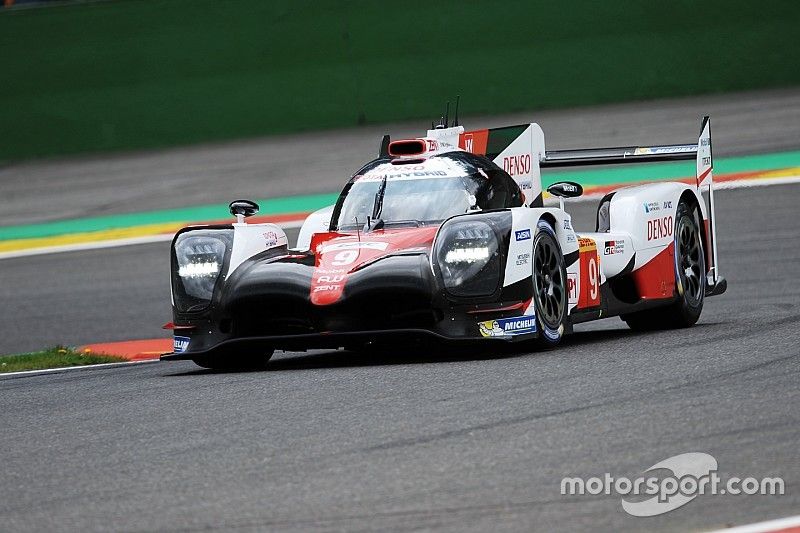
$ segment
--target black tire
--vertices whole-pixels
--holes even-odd
[[[675,253],[676,292],[678,296],[674,303],[665,307],[621,316],[631,329],[641,331],[663,329],[685,328],[694,325],[699,318],[703,307],[706,284],[705,252],[700,232],[700,213],[684,201],[680,201],[676,212],[674,233]]]
[[[560,342],[565,330],[564,324],[567,313],[567,278],[565,261],[554,230],[548,222],[541,220],[537,224],[538,229],[533,245],[533,270],[532,274],[533,292],[533,298],[535,306],[538,336],[533,342],[536,347],[543,348],[550,348],[555,346]]]
[[[241,371],[254,370],[261,370],[265,369],[275,350],[270,350],[260,356],[252,357],[244,357],[231,354],[224,354],[194,358],[193,362],[201,367],[214,370],[224,370],[228,371],[237,370]]]

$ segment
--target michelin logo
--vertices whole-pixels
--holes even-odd
[[[173,353],[183,353],[187,351],[191,339],[187,337],[175,336],[173,342]]]
[[[486,321],[478,323],[480,333],[482,337],[500,337],[527,334],[536,332],[536,321],[535,316],[523,316],[510,318]]]
[[[528,240],[531,238],[531,233],[530,229],[523,229],[525,230],[521,230],[515,231],[515,240],[517,241]]]

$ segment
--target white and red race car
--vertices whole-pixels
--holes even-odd
[[[275,349],[358,348],[383,342],[394,346],[427,338],[449,341],[524,341],[552,347],[578,323],[619,315],[634,329],[687,327],[698,321],[705,297],[723,293],[727,286],[718,269],[714,220],[710,121],[705,117],[697,144],[547,151],[542,129],[536,124],[470,131],[444,124],[420,138],[391,141],[385,136],[379,157],[363,166],[346,184],[336,204],[311,214],[303,225],[296,246],[290,248],[284,230],[272,224],[247,224],[244,218],[257,212],[258,206],[244,199],[230,204],[238,222],[222,226],[192,226],[179,231],[172,244],[172,294],[175,336],[174,351],[161,359],[190,359],[207,368],[257,366],[266,362]],[[696,183],[664,182],[621,188],[600,199],[594,231],[576,231],[562,200],[582,195],[582,185],[566,181],[549,186],[548,193],[561,199],[559,207],[544,207],[540,173],[545,168],[580,165],[636,163],[697,158]],[[708,189],[708,202],[700,192]]]

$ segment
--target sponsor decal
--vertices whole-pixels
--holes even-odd
[[[173,340],[173,353],[183,353],[187,351],[190,343],[190,338],[181,336],[175,336]]]
[[[665,201],[663,204],[664,209],[671,209],[672,207],[672,201]]]
[[[348,272],[348,270],[346,269],[333,269],[317,268],[315,272],[318,274],[329,275],[343,274]]]
[[[529,253],[525,253],[517,255],[516,264],[518,266],[528,265],[529,263],[531,254]]]
[[[473,134],[471,133],[468,133],[464,134],[464,149],[469,152],[473,152],[474,142]]]
[[[264,238],[266,247],[268,248],[276,246],[278,243],[278,234],[274,231],[268,231],[263,234]]]
[[[647,241],[662,239],[663,238],[672,237],[674,222],[672,216],[667,216],[665,217],[647,221]]]
[[[317,277],[316,280],[317,283],[338,283],[343,282],[346,276],[342,274],[337,275],[322,275]]]
[[[572,243],[576,242],[576,238],[574,234],[572,233],[568,233],[566,236],[566,240],[568,243]]]
[[[314,287],[313,290],[314,293],[320,292],[333,291],[339,291],[341,287],[340,285],[334,285],[328,284],[330,285],[319,285]]]
[[[529,240],[531,237],[531,230],[529,229],[525,229],[521,230],[515,231],[515,240],[518,241]]]
[[[578,239],[579,241],[580,252],[591,251],[596,251],[596,244],[594,240],[590,238],[582,237]]]
[[[573,305],[577,304],[579,299],[578,284],[578,273],[567,273],[567,281],[568,295],[569,305]]]
[[[536,332],[536,321],[535,316],[522,316],[510,318],[493,320],[478,323],[480,333],[482,337],[496,337],[520,335]]]
[[[658,211],[661,209],[660,203],[655,201],[653,202],[646,202],[643,204],[644,206],[645,213],[648,213]]]
[[[566,230],[572,230],[571,221],[570,219],[564,219],[563,224],[563,228]]]
[[[370,241],[355,241],[357,242],[336,243],[323,246],[321,251],[325,253],[333,251],[348,250],[368,249],[384,251],[388,248],[388,242]]]
[[[681,153],[692,152],[696,150],[695,145],[679,145],[677,146],[651,147],[639,147],[634,150],[634,155],[649,155],[664,154]]]
[[[457,175],[451,174],[444,170],[416,170],[406,169],[401,172],[367,174],[358,179],[360,181],[369,182],[378,181],[382,181],[385,175],[387,180],[406,180],[419,178],[442,177],[454,177]]]
[[[426,139],[427,146],[427,150],[430,151],[438,151],[439,149],[439,142],[433,139]]]
[[[528,180],[520,182],[519,181],[519,185],[522,190],[532,190],[533,186],[532,181]]]
[[[577,192],[577,187],[573,185],[566,183],[562,183],[560,186],[561,189],[566,192]]]
[[[503,170],[511,176],[524,175],[530,174],[531,166],[531,154],[523,154],[521,155],[517,155],[505,157],[503,159]]]
[[[624,240],[616,240],[612,241],[605,241],[604,250],[604,255],[612,255],[619,254],[624,252]]]

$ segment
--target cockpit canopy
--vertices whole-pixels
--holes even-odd
[[[362,227],[369,221],[380,220],[383,227],[393,227],[435,225],[452,216],[474,210],[487,210],[523,206],[523,194],[516,182],[505,172],[487,158],[463,152],[450,152],[423,159],[399,159],[381,158],[368,163],[351,178],[338,199],[331,220],[330,230],[351,230]]]

